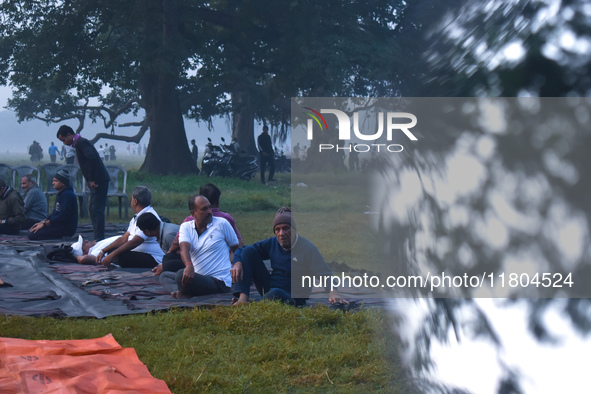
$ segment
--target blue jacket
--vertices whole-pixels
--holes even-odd
[[[236,251],[234,255],[234,262],[241,261],[241,254],[243,249],[248,248],[254,248],[263,260],[270,260],[272,271],[271,275],[270,288],[279,288],[291,294],[292,284],[292,278],[295,282],[294,285],[298,286],[301,281],[301,276],[309,276],[331,275],[331,271],[316,246],[311,242],[303,237],[298,235],[297,240],[289,251],[285,250],[279,243],[276,237],[269,238]],[[303,292],[306,294],[297,294],[298,297],[308,297],[311,289],[299,290],[298,293]]]
[[[50,222],[50,226],[63,227],[69,230],[73,233],[76,232],[78,220],[78,208],[77,199],[71,186],[68,186],[57,194],[55,206],[53,212],[49,215],[48,219]]]

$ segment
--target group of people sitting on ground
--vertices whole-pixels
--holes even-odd
[[[137,267],[152,268],[164,288],[175,298],[185,298],[210,294],[234,292],[234,304],[248,303],[250,295],[250,287],[252,282],[264,299],[275,299],[294,305],[305,305],[306,297],[292,299],[292,271],[314,275],[331,275],[330,270],[316,247],[309,241],[297,234],[297,229],[290,210],[284,207],[276,213],[273,222],[274,237],[245,247],[233,217],[219,210],[220,190],[214,185],[208,184],[201,187],[198,194],[191,197],[188,204],[191,215],[187,217],[180,227],[162,222],[148,200],[141,197],[149,195],[149,189],[142,187],[134,188],[131,205],[136,215],[131,221],[127,232],[117,239],[107,239],[100,244],[83,246],[85,255],[78,257],[79,263],[108,265],[116,263],[124,267]],[[329,294],[330,303],[346,302],[334,291]],[[141,245],[152,242],[149,252],[140,250]],[[150,255],[145,257],[131,256],[134,252]],[[267,270],[264,260],[270,260],[271,271]]]
[[[37,186],[35,178],[31,173],[22,177],[20,185],[24,193],[23,198],[17,190],[7,184],[5,179],[0,176],[0,234],[18,235],[21,229],[29,229],[27,236],[31,240],[38,240],[55,239],[75,234],[78,222],[78,206],[76,197],[70,183],[69,173],[63,169],[55,174],[52,184],[57,193],[54,209],[48,217],[48,207],[47,199],[42,190]]]
[[[235,304],[248,303],[250,295],[250,287],[253,282],[264,299],[274,299],[297,306],[305,304],[307,297],[292,298],[292,271],[312,275],[331,275],[330,270],[316,247],[308,240],[298,235],[295,221],[289,208],[283,207],[273,217],[273,230],[276,236],[245,247],[240,233],[232,216],[219,210],[221,191],[214,184],[206,184],[187,202],[190,214],[181,225],[164,222],[151,205],[151,191],[145,186],[134,187],[130,204],[134,214],[124,235],[104,239],[97,242],[81,241],[72,245],[77,261],[81,264],[100,264],[108,267],[115,264],[125,268],[149,268],[157,275],[162,286],[175,298],[184,298],[212,294],[233,292]],[[67,174],[57,173],[53,183],[58,195],[55,209],[49,217],[33,224],[28,233],[30,239],[46,239],[47,233],[54,230],[65,235],[73,235],[76,230],[77,218],[77,208],[75,196],[69,187]],[[12,204],[23,205],[20,195],[0,181],[0,192],[3,200],[10,200]],[[24,183],[33,181],[25,176],[22,183],[26,201],[35,197],[27,197],[35,187]],[[0,225],[0,232],[7,225],[26,221],[22,213],[19,218],[13,217]],[[346,302],[334,291],[329,294],[330,303]],[[271,272],[265,264],[264,260],[270,260]]]
[[[151,204],[151,191],[142,185],[132,190],[131,207],[135,213],[124,235],[104,239],[104,216],[109,180],[109,176],[99,154],[90,141],[75,133],[71,126],[61,125],[56,135],[65,146],[73,147],[82,173],[90,189],[89,210],[94,232],[94,243],[80,241],[72,246],[77,260],[80,264],[101,264],[108,267],[115,264],[123,267],[152,269],[162,285],[175,299],[233,291],[236,305],[248,302],[252,282],[264,298],[277,299],[293,305],[304,305],[311,288],[298,293],[298,297],[292,297],[293,285],[301,274],[324,276],[332,274],[317,248],[309,241],[298,235],[291,211],[285,207],[276,212],[273,222],[274,237],[245,247],[234,220],[230,215],[219,210],[220,190],[213,184],[201,186],[199,193],[188,200],[190,214],[180,226],[163,222]],[[25,175],[21,180],[24,198],[0,177],[0,234],[18,235],[21,228],[28,228],[28,239],[33,240],[58,239],[76,234],[78,220],[78,208],[77,199],[71,185],[68,171],[61,170],[55,174],[52,184],[57,193],[54,209],[49,216],[46,196],[36,185],[32,175]],[[264,160],[270,159],[269,182],[273,177],[273,152],[268,135],[268,126],[258,140],[262,151],[270,150],[270,155],[262,155],[261,179],[264,184]],[[329,296],[330,303],[344,302],[334,290]],[[270,260],[271,271],[267,270],[264,260]]]

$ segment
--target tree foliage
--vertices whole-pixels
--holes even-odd
[[[254,150],[254,119],[276,126],[276,139],[285,140],[290,97],[300,95],[388,95],[398,57],[393,36],[404,2],[397,0],[352,0],[330,4],[322,4],[306,0],[287,2],[236,0],[201,2],[179,0],[143,1],[8,1],[1,4],[0,73],[3,83],[9,82],[17,90],[9,103],[21,121],[34,118],[53,123],[75,118],[81,131],[86,120],[101,121],[111,133],[98,134],[95,138],[108,138],[137,142],[149,128],[151,138],[143,169],[155,173],[182,173],[191,170],[190,155],[186,146],[182,116],[210,122],[213,116],[232,114],[234,135],[245,149]],[[137,114],[146,111],[143,120],[126,124],[118,122],[118,116],[128,113]],[[138,126],[138,133],[131,137],[116,135],[115,127]]]
[[[373,1],[345,1],[328,5],[306,0],[291,2],[261,2],[239,1],[217,2],[207,13],[207,25],[211,26],[212,42],[193,60],[200,66],[187,93],[195,104],[189,110],[190,116],[196,119],[207,119],[214,115],[233,113],[233,135],[238,138],[241,146],[254,150],[253,118],[275,126],[275,139],[285,140],[290,109],[289,101],[292,96],[311,96],[389,95],[388,89],[398,61],[394,32],[403,3],[389,0]],[[214,95],[219,98],[214,103],[208,98]]]

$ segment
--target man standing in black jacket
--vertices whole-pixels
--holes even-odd
[[[266,185],[265,178],[265,172],[266,164],[269,163],[269,176],[268,181],[274,181],[273,177],[275,172],[274,163],[274,151],[270,135],[268,134],[269,129],[266,124],[263,128],[263,132],[259,135],[257,140],[260,154],[260,169],[261,183]]]
[[[76,157],[83,175],[86,180],[90,190],[89,207],[89,212],[94,231],[94,239],[97,241],[104,239],[105,231],[105,211],[110,177],[96,149],[92,143],[78,134],[75,134],[72,128],[62,124],[57,133],[57,138],[66,145],[71,146],[76,149]]]

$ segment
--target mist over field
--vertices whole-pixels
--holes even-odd
[[[49,125],[39,120],[25,121],[18,123],[15,113],[8,110],[0,110],[0,155],[7,153],[27,153],[30,146],[34,139],[40,143],[46,155],[51,142],[61,148],[62,144],[56,139],[56,132],[61,124],[67,124],[76,130],[77,122],[72,120]],[[204,123],[199,124],[191,120],[185,120],[185,126],[188,144],[191,139],[196,139],[201,155],[207,142],[207,137],[211,138],[214,143],[220,143],[220,137],[224,137],[228,143],[231,138],[230,128],[225,119],[219,119],[214,122],[214,129],[211,133]],[[106,131],[101,123],[92,123],[88,119],[81,134],[89,139],[98,133]],[[108,140],[100,140],[96,145],[114,145],[119,154],[128,154],[128,142]],[[129,128],[116,128],[116,134],[133,136],[137,131],[136,127]],[[150,133],[149,130],[141,140],[140,145],[148,144]],[[122,122],[134,120],[133,116],[122,118]]]

